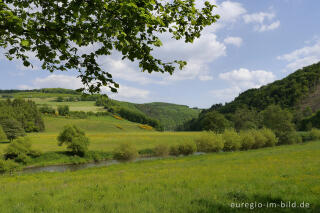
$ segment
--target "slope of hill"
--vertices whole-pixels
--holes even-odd
[[[165,130],[174,130],[180,125],[187,121],[197,117],[200,112],[200,110],[199,109],[191,108],[185,105],[180,105],[167,103],[155,102],[154,103],[140,104],[135,104],[136,109],[137,108],[148,116],[152,118],[158,119],[163,126],[164,126]]]
[[[100,112],[106,110],[101,106],[95,106],[95,101],[100,95],[95,95],[82,97],[81,94],[73,90],[58,88],[45,88],[47,89],[27,90],[0,90],[0,96],[2,99],[11,98],[22,98],[31,100],[35,102],[39,105],[47,105],[57,109],[58,106],[63,105],[68,105],[71,111]],[[137,104],[123,101],[111,100],[112,107],[125,109],[159,121],[164,130],[174,130],[186,121],[196,118],[201,111],[198,109],[190,108],[187,106],[168,103],[160,103],[160,102],[141,104]],[[58,98],[62,99],[58,102]]]

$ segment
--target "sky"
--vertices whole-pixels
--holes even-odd
[[[227,1],[218,0],[213,2],[218,6],[213,12],[222,16],[217,22],[203,31],[202,36],[192,44],[186,44],[182,41],[171,40],[169,35],[162,35],[163,46],[155,51],[154,55],[162,59],[171,61],[176,60],[186,60],[188,64],[183,70],[178,70],[172,75],[157,73],[145,73],[140,71],[137,63],[121,60],[121,56],[117,53],[99,59],[102,68],[112,74],[115,81],[120,84],[119,92],[115,94],[109,93],[110,98],[138,103],[157,102],[166,102],[186,105],[193,107],[207,108],[216,103],[223,103],[231,101],[242,92],[250,88],[258,88],[264,85],[285,77],[296,70],[320,61],[320,0],[249,0]],[[0,89],[20,89],[53,88],[57,87],[75,89],[82,87],[76,73],[71,71],[50,73],[39,68],[37,59],[33,59],[34,68],[25,68],[20,61],[8,61],[0,49]],[[197,4],[201,5],[204,1],[196,0]]]

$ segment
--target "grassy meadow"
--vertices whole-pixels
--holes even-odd
[[[275,147],[241,152],[234,152],[183,157],[133,163],[120,164],[102,168],[87,169],[74,172],[55,173],[26,174],[13,176],[7,175],[0,177],[0,204],[1,212],[108,212],[184,212],[228,212],[249,212],[250,208],[242,208],[236,209],[230,207],[231,203],[239,203],[243,202],[254,203],[285,203],[290,201],[300,203],[304,202],[310,204],[310,208],[255,208],[253,212],[320,212],[320,142],[308,142],[310,143]]]
[[[119,143],[126,142],[134,144],[137,149],[140,150],[152,148],[159,144],[166,144],[170,145],[177,144],[188,141],[192,142],[197,137],[202,133],[198,132],[160,132],[152,130],[146,130],[138,126],[141,125],[125,120],[120,120],[111,116],[107,116],[99,117],[93,116],[86,119],[81,119],[58,117],[48,117],[44,117],[46,128],[45,132],[28,134],[32,141],[32,147],[36,150],[43,152],[65,151],[66,147],[57,145],[57,137],[64,125],[70,124],[74,124],[76,125],[85,131],[90,140],[89,150],[93,151],[112,152]],[[3,152],[8,145],[8,143],[0,143],[0,152]]]

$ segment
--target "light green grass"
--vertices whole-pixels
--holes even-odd
[[[231,202],[274,202],[278,203],[287,201],[306,202],[312,204],[310,209],[296,209],[268,208],[256,209],[252,212],[320,212],[320,142],[311,142],[306,144],[284,146],[241,152],[213,154],[202,156],[194,156],[116,165],[103,168],[87,169],[75,172],[33,174],[13,176],[6,175],[0,178],[0,204],[1,212],[62,212],[75,213],[114,212],[134,213],[153,212],[172,212],[176,213],[195,212],[211,213],[251,212],[247,209],[230,209]]]
[[[93,101],[86,101],[68,102],[56,102],[56,97],[52,97],[54,98],[27,98],[30,100],[34,101],[36,104],[41,105],[46,104],[54,108],[55,109],[57,109],[58,106],[64,105],[68,105],[71,112],[72,111],[76,111],[95,112],[106,111],[101,107],[95,106],[95,102]]]
[[[34,133],[28,134],[33,143],[32,147],[37,150],[44,152],[53,151],[62,151],[66,150],[65,147],[61,147],[57,145],[57,141],[56,139],[63,126],[68,124],[72,124],[76,125],[85,131],[90,140],[89,150],[95,151],[112,152],[119,143],[124,142],[133,143],[138,150],[149,148],[153,148],[159,144],[166,144],[170,145],[177,144],[189,141],[190,143],[192,141],[202,133],[198,132],[160,132],[140,129],[137,123],[130,122],[125,120],[119,120],[110,116],[96,117],[94,116],[87,119],[77,119],[58,117],[46,117],[44,118],[46,129],[44,133]],[[8,144],[4,143],[0,143],[0,152],[6,148]]]

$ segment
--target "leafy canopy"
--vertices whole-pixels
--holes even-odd
[[[17,58],[22,60],[25,66],[32,66],[28,55],[32,52],[42,63],[42,69],[52,72],[58,70],[77,70],[84,86],[80,91],[99,92],[101,86],[107,86],[115,93],[119,85],[113,79],[111,74],[101,69],[97,61],[98,56],[110,55],[114,49],[121,52],[122,56],[132,61],[138,61],[141,71],[154,72],[167,72],[172,74],[177,65],[182,68],[187,62],[177,60],[170,62],[165,62],[153,56],[153,48],[161,46],[160,34],[169,33],[176,40],[182,39],[186,42],[192,43],[194,39],[199,37],[202,30],[216,21],[220,16],[212,14],[215,5],[205,2],[204,7],[199,10],[195,5],[195,0],[174,0],[170,1],[154,0],[19,0],[0,0],[0,47],[7,49],[5,56],[9,59]],[[81,48],[90,49],[85,53],[81,54]],[[97,48],[89,48],[93,46]]]

